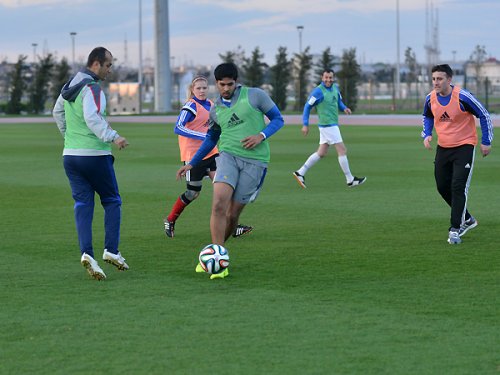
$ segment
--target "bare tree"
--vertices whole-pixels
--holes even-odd
[[[415,52],[413,51],[411,47],[407,47],[405,54],[405,62],[408,67],[408,73],[406,76],[406,82],[408,90],[409,96],[411,96],[411,87],[412,83],[415,83],[415,89],[416,105],[417,105],[416,109],[418,110],[420,106],[418,91],[418,80],[417,82],[418,75],[419,65],[418,65]]]

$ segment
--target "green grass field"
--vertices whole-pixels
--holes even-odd
[[[366,185],[348,190],[333,152],[307,174],[308,189],[302,190],[291,175],[317,147],[317,128],[305,139],[297,126],[288,126],[271,139],[272,159],[264,187],[259,199],[244,210],[241,222],[255,226],[252,234],[226,243],[231,256],[231,275],[223,280],[209,280],[207,275],[194,273],[198,251],[210,242],[209,221],[212,188],[207,180],[199,199],[184,212],[177,224],[175,239],[165,238],[161,219],[185,186],[174,178],[179,165],[177,144],[170,125],[144,124],[113,124],[132,144],[124,151],[115,151],[115,166],[124,203],[121,250],[132,269],[123,273],[100,261],[109,278],[104,282],[93,281],[80,264],[70,191],[61,161],[62,140],[54,124],[1,124],[0,129],[1,258],[0,263],[0,374],[411,374],[498,374],[500,370],[499,295],[500,273],[499,215],[500,153],[495,148],[488,158],[477,157],[468,205],[481,225],[467,234],[460,246],[446,244],[449,210],[434,188],[432,152],[425,151],[419,138],[420,128],[343,126],[342,130],[354,174],[369,176]],[[103,212],[97,202],[94,224],[95,253],[101,257],[103,242]]]

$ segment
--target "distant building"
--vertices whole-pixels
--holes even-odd
[[[140,104],[139,97],[140,93],[139,88],[139,83],[135,82],[116,82],[114,83],[109,83],[108,92],[108,98],[107,102],[108,106],[107,110],[110,115],[133,114],[140,114]]]
[[[488,90],[488,94],[496,95],[500,94],[500,62],[495,58],[490,58],[479,65],[472,62],[465,63],[465,69],[466,85],[467,89],[482,95]]]
[[[10,99],[9,96],[9,77],[14,68],[14,64],[3,61],[0,65],[0,103],[6,102]]]

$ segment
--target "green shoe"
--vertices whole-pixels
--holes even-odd
[[[221,278],[221,279],[227,277],[229,275],[229,271],[227,267],[223,272],[216,274],[212,274],[210,277],[210,279],[214,279]]]
[[[198,263],[195,269],[195,272],[198,273],[204,273],[205,271],[202,267],[200,263]]]

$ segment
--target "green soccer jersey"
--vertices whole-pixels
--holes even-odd
[[[318,123],[319,126],[329,125],[334,124],[338,124],[338,105],[339,93],[338,89],[334,84],[331,88],[331,90],[326,89],[323,85],[319,85],[320,90],[321,90],[324,97],[323,101],[317,105]]]
[[[268,141],[265,139],[253,149],[245,149],[242,145],[241,140],[249,136],[259,134],[266,126],[263,113],[251,106],[248,97],[248,87],[242,87],[236,103],[229,107],[222,104],[216,104],[216,109],[217,122],[221,129],[221,134],[218,147],[220,151],[224,151],[240,157],[257,160],[268,163],[270,159],[270,149]]]

